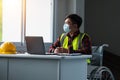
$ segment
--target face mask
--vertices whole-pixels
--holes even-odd
[[[63,26],[63,30],[67,33],[70,31],[69,26],[68,24],[64,24]]]

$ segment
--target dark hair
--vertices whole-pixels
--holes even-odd
[[[79,15],[75,14],[71,14],[65,17],[65,21],[68,17],[72,22],[73,24],[77,24],[78,28],[80,27],[82,23],[82,19]]]

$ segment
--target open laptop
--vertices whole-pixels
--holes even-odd
[[[81,54],[79,53],[75,53],[71,54],[65,53],[61,53],[57,54],[53,53],[47,53],[45,52],[45,48],[43,38],[42,36],[26,36],[25,39],[26,41],[26,45],[27,51],[29,54],[33,54],[46,55],[54,55],[67,56],[77,56]]]
[[[28,53],[33,54],[45,55],[45,48],[43,38],[42,36],[26,36],[25,38],[26,42],[26,46],[27,50]]]

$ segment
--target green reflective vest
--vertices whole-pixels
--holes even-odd
[[[82,48],[82,39],[83,39],[85,35],[88,35],[85,33],[80,33],[77,37],[76,36],[72,42],[73,48],[73,50],[78,50],[81,46]],[[63,33],[60,38],[60,42],[62,47],[66,49],[68,49],[68,37],[67,35],[66,37],[67,33]],[[86,60],[88,64],[91,63],[90,59],[88,59]]]
[[[86,34],[87,33],[80,33],[77,37],[76,36],[72,42],[73,48],[73,50],[78,50],[82,45],[82,40]],[[68,49],[68,36],[66,36],[66,33],[63,33],[60,38],[61,46],[66,49]]]

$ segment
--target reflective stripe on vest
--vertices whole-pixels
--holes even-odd
[[[84,37],[85,33],[80,33],[77,37],[76,36],[72,42],[73,48],[73,50],[78,50],[82,45],[82,40]],[[61,44],[63,48],[68,49],[68,37],[66,33],[63,33],[60,38]],[[76,45],[77,45],[77,46],[76,47]]]

